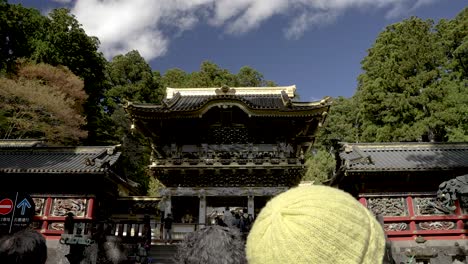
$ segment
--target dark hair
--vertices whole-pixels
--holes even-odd
[[[47,250],[46,241],[43,235],[33,229],[27,228],[11,234],[0,237],[0,258],[2,264],[44,264],[47,259]]]
[[[182,264],[245,264],[247,263],[245,255],[245,244],[238,230],[217,225],[212,225],[188,234],[178,246],[178,252],[175,258],[175,263]]]

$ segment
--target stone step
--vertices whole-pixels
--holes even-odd
[[[152,245],[148,253],[148,255],[151,259],[153,264],[173,264],[173,258],[177,252],[177,245],[165,245],[161,244],[163,245]]]

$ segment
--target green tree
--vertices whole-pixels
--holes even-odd
[[[14,71],[16,59],[24,57],[29,58],[36,48],[41,39],[45,38],[44,28],[48,28],[48,19],[40,14],[38,10],[31,8],[26,8],[20,5],[9,4],[5,1],[0,1],[0,73],[4,74]]]
[[[154,76],[151,68],[138,51],[133,50],[124,55],[115,56],[109,63],[107,69],[107,77],[111,88],[105,92],[105,108],[108,128],[113,132],[106,136],[109,144],[122,144],[122,155],[121,160],[125,175],[130,179],[140,184],[141,189],[144,193],[148,188],[150,177],[148,173],[147,167],[150,162],[150,147],[146,138],[138,131],[131,130],[131,123],[122,106],[127,102],[142,103],[158,103],[162,96],[162,92],[157,82],[158,78]]]
[[[52,10],[49,14],[49,26],[44,29],[46,33],[46,38],[39,41],[31,57],[35,61],[47,63],[53,65],[62,65],[66,66],[75,74],[84,79],[85,91],[89,96],[87,101],[84,106],[87,118],[87,123],[86,127],[89,133],[86,144],[100,144],[105,141],[105,127],[100,126],[100,122],[103,118],[100,109],[100,102],[107,87],[105,73],[106,61],[102,53],[98,51],[99,45],[99,41],[96,37],[88,36],[74,15],[72,15],[68,9],[62,8]]]
[[[248,66],[244,66],[238,71],[237,76],[238,86],[243,87],[258,87],[263,86],[265,85],[265,81],[263,75],[264,74],[262,74],[256,70]]]
[[[468,92],[467,79],[468,31],[466,27],[468,20],[468,9],[464,9],[454,20],[442,20],[436,25],[430,20],[425,21],[414,17],[389,26],[380,34],[372,48],[368,52],[368,56],[361,62],[364,73],[359,76],[358,90],[354,97],[359,108],[361,139],[365,141],[466,141],[468,137],[468,128],[466,124],[468,119]]]
[[[151,68],[138,51],[134,50],[127,53],[128,54],[115,56],[109,64],[107,68],[107,73],[111,88],[106,91],[107,106],[113,108],[125,101],[140,102],[159,102],[162,95]]]
[[[224,85],[232,87],[252,87],[273,86],[277,85],[272,81],[268,81],[263,78],[263,75],[253,68],[246,66],[241,68],[238,74],[231,73],[226,69],[221,68],[213,62],[205,61],[200,66],[200,70],[189,74],[180,69],[176,68],[168,70],[161,78],[161,83],[162,87],[186,88],[191,87],[195,88],[200,87],[220,87]]]
[[[436,27],[439,39],[444,49],[446,55],[442,73],[441,85],[447,89],[446,95],[441,103],[433,105],[435,117],[443,122],[447,134],[446,137],[448,141],[468,141],[468,26],[468,8],[466,8],[461,12],[452,20],[441,20]]]
[[[357,104],[353,97],[349,98],[341,97],[334,98],[325,122],[319,130],[316,145],[328,148],[333,147],[337,141],[350,142],[356,142],[360,141],[359,137],[360,133],[360,121]]]
[[[62,67],[55,67],[45,64],[21,64],[17,75],[14,79],[0,78],[0,134],[2,138],[46,138],[49,144],[60,145],[74,145],[87,136],[87,132],[81,128],[86,123],[82,111],[82,103],[86,100],[87,96],[83,89],[83,81],[66,68]]]
[[[106,88],[105,77],[105,70],[106,60],[98,50],[99,42],[97,38],[88,36],[79,23],[69,10],[62,8],[52,10],[48,16],[42,16],[37,9],[25,8],[18,4],[0,3],[0,53],[0,71],[5,73],[14,72],[15,61],[20,58],[27,58],[38,63],[42,62],[55,66],[64,65],[76,75],[84,80],[84,88],[89,97],[84,105],[87,122],[85,127],[89,132],[86,144],[98,144],[103,140],[100,136],[101,132],[106,130],[99,123],[101,119],[100,101]]]
[[[319,184],[326,183],[330,180],[333,175],[335,167],[336,162],[334,156],[328,151],[323,148],[317,148],[315,154],[311,154],[310,156],[306,157],[306,162],[305,164],[306,168],[306,172],[302,180],[305,181],[311,181],[315,184]]]
[[[442,140],[445,135],[441,123],[434,123],[428,103],[435,101],[441,101],[444,95],[436,92],[446,88],[440,86],[441,68],[444,57],[444,51],[438,43],[438,39],[433,30],[433,21],[413,17],[389,26],[380,34],[372,47],[368,50],[368,54],[362,61],[363,74],[358,77],[358,89],[354,99],[357,103],[361,120],[362,141],[399,141]]]
[[[235,82],[235,76],[225,69],[220,68],[219,66],[209,61],[203,61],[200,67],[200,71],[191,73],[188,77],[186,83],[186,87],[220,87],[224,85],[234,86]]]
[[[182,70],[178,68],[172,68],[174,69],[169,69],[161,78],[161,85],[165,88],[170,87],[177,88],[186,87],[186,85],[188,77],[187,73]]]

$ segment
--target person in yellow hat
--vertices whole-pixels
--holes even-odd
[[[328,264],[382,264],[385,248],[385,235],[382,227],[372,213],[349,194],[336,188],[325,186],[299,186],[291,189],[271,199],[261,211],[256,220],[247,238],[246,247],[246,255],[249,264],[299,263]]]

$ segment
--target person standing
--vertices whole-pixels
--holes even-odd
[[[170,213],[168,213],[166,217],[163,220],[163,229],[164,227],[163,235],[163,239],[165,243],[172,243],[172,227],[173,221],[172,214]]]
[[[230,211],[229,207],[226,207],[224,212],[223,213],[223,219],[222,219],[227,226],[229,227],[233,227],[234,223],[234,213],[231,211]]]

